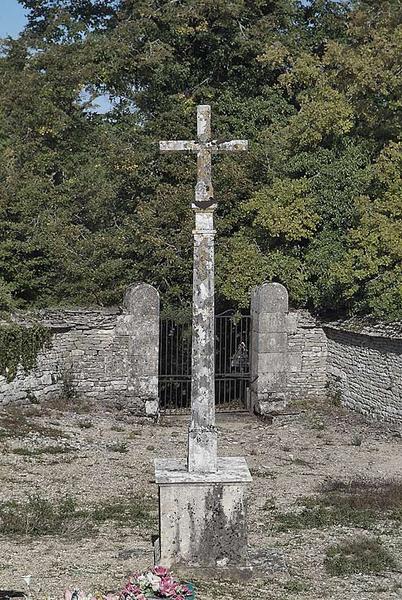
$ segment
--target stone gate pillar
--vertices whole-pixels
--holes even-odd
[[[286,406],[287,395],[286,391],[288,363],[288,332],[292,326],[291,318],[288,314],[288,293],[285,287],[278,283],[265,283],[253,289],[251,304],[251,375],[250,398],[250,410],[261,415],[279,412]]]
[[[159,315],[160,305],[159,292],[151,285],[144,283],[137,283],[127,289],[124,299],[125,314],[120,319],[118,330],[119,334],[127,336],[128,369],[127,378],[127,401],[133,405],[133,412],[137,414],[144,414],[150,417],[157,417],[159,408],[158,393],[159,328]]]

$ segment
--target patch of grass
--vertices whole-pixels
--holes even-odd
[[[46,400],[41,403],[42,410],[46,412],[53,411],[64,413],[73,411],[76,414],[88,414],[94,412],[94,406],[93,401],[82,397],[77,397],[73,394],[71,395],[69,391],[66,395],[63,395]]]
[[[108,444],[106,447],[108,451],[122,453],[127,453],[128,451],[128,447],[126,442],[114,442],[116,443]]]
[[[46,454],[56,455],[57,454],[65,454],[73,451],[73,449],[65,446],[48,446],[36,448],[17,448],[12,450],[12,453],[17,455],[33,457],[36,456],[40,456]]]
[[[94,504],[84,509],[78,507],[76,501],[70,497],[60,500],[50,500],[33,494],[26,501],[20,502],[12,500],[0,503],[0,535],[13,536],[25,535],[34,537],[48,535],[84,535],[96,533],[96,526],[110,521],[117,526],[155,526],[154,512],[157,505],[148,497],[130,496],[122,498],[111,498]]]
[[[4,535],[9,535],[13,536],[22,535],[39,536],[53,534],[62,534],[67,532],[70,528],[69,526],[81,516],[77,509],[75,501],[68,497],[60,501],[56,502],[37,496],[29,496],[27,501],[23,502],[12,501],[2,502],[0,505],[0,533]],[[82,533],[82,519],[80,525],[80,530]]]
[[[360,510],[391,511],[394,517],[402,518],[402,479],[370,479],[358,478],[347,482],[340,480],[330,480],[326,482],[321,486],[320,490],[323,497],[322,502],[327,505],[334,506],[342,506]]]
[[[307,591],[308,591],[309,587],[307,583],[299,579],[292,579],[283,583],[283,588],[287,591],[289,592],[300,593]]]
[[[31,433],[37,433],[40,435],[54,439],[67,437],[65,433],[60,429],[53,427],[48,427],[27,418],[23,413],[11,409],[3,412],[0,416],[0,438],[17,438],[24,437]]]
[[[392,570],[398,568],[394,557],[383,546],[380,541],[374,538],[361,537],[351,541],[348,540],[328,548],[326,552],[326,557],[324,561],[325,568],[329,574],[336,576],[342,576],[357,573],[379,573],[388,570]]]
[[[325,483],[321,488],[321,494],[316,497],[302,498],[298,504],[304,506],[300,511],[284,513],[277,516],[278,530],[320,528],[337,525],[348,525],[365,528],[370,528],[374,522],[385,519],[402,522],[402,480],[387,480],[383,479],[373,480],[356,479],[349,482],[334,480]]]
[[[120,498],[113,498],[101,501],[95,505],[90,511],[90,515],[92,520],[97,523],[103,523],[108,521],[112,521],[118,526],[126,526],[131,527],[134,525],[143,525],[147,526],[155,524],[154,512],[156,509],[156,504],[150,498],[135,496]]]

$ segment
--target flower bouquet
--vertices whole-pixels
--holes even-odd
[[[64,600],[157,600],[160,598],[168,598],[171,600],[195,600],[195,593],[192,584],[184,584],[179,581],[164,567],[157,566],[144,573],[135,573],[129,577],[128,581],[121,592],[104,594],[88,594],[81,590],[66,590],[64,594]]]
[[[132,575],[121,593],[121,600],[145,600],[148,598],[171,598],[171,600],[194,600],[194,591],[192,586],[188,584],[183,584],[173,577],[165,567],[157,566],[147,572],[142,574],[136,573]]]

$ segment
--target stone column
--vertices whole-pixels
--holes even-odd
[[[247,140],[237,140],[219,143],[211,138],[211,111],[209,105],[199,105],[197,109],[197,141],[180,140],[159,142],[161,151],[197,152],[198,177],[192,207],[195,213],[193,283],[192,402],[188,441],[188,455],[186,459],[155,459],[155,479],[159,488],[159,514],[160,536],[155,545],[155,562],[166,566],[179,565],[198,567],[246,568],[247,560],[247,546],[245,500],[245,487],[252,479],[244,457],[217,458],[217,437],[215,427],[214,367],[215,363],[214,338],[214,242],[213,213],[216,203],[213,197],[211,174],[211,152],[235,152],[247,149]]]
[[[290,318],[288,314],[288,293],[284,286],[278,283],[265,283],[253,290],[251,305],[252,328],[251,343],[251,395],[250,402],[252,411],[263,415],[277,412],[283,410],[286,404],[287,396],[286,392],[288,361],[288,333],[290,326]]]
[[[188,468],[189,472],[215,472],[217,468],[217,437],[215,427],[215,383],[214,378],[215,364],[214,321],[214,247],[213,210],[203,210],[195,209],[194,249],[193,284],[193,318],[192,363],[191,423],[189,429],[189,439]]]
[[[116,329],[117,335],[127,336],[128,358],[127,392],[127,402],[133,405],[131,412],[138,414],[144,414],[150,417],[157,417],[159,405],[158,398],[158,371],[159,349],[159,293],[153,286],[143,283],[137,283],[130,287],[125,294],[124,303],[126,314],[121,317]]]

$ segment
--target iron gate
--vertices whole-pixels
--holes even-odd
[[[249,358],[250,323],[250,316],[237,316],[231,311],[215,316],[215,402],[217,411],[245,410],[250,377]],[[163,413],[176,412],[188,412],[191,405],[191,324],[183,324],[177,323],[170,319],[163,319],[160,323],[159,370],[159,398],[160,408]]]

